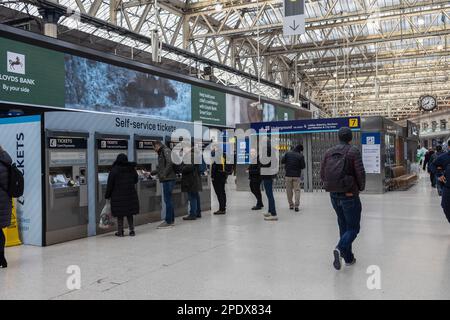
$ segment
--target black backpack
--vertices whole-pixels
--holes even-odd
[[[330,151],[331,153],[331,157],[327,159],[324,165],[324,187],[327,192],[348,192],[352,189],[354,181],[353,176],[348,174],[347,155],[351,147],[350,145],[348,148],[334,148]]]
[[[17,198],[22,196],[24,192],[24,178],[23,174],[17,167],[15,163],[14,163],[10,165],[2,162],[8,169],[9,171],[9,182],[7,190],[2,187],[3,190],[8,193],[9,197],[13,198]]]

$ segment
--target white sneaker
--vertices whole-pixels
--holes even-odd
[[[156,228],[159,229],[166,229],[171,228],[175,225],[173,224],[169,224],[165,222],[163,222]]]
[[[264,218],[264,220],[269,221],[278,221],[278,217],[277,216],[273,216],[271,215],[269,216]]]
[[[264,217],[271,217],[272,216],[271,213],[264,213]]]

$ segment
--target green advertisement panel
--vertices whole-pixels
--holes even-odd
[[[294,109],[289,108],[280,106],[276,106],[276,115],[277,121],[281,121],[294,120],[295,118],[295,113]]]
[[[0,101],[35,105],[64,107],[64,94],[65,90],[64,85],[65,78],[64,59],[64,54],[59,52],[53,51],[7,39],[0,38]]]
[[[225,93],[209,89],[199,87],[195,86],[192,86],[191,98],[192,104],[192,121],[201,121],[206,124],[224,126],[226,125],[226,97]]]

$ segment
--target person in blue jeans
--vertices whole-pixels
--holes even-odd
[[[153,143],[155,151],[158,153],[158,164],[156,170],[152,171],[152,175],[157,175],[162,187],[163,195],[163,199],[165,206],[165,221],[161,223],[158,227],[158,229],[164,229],[168,228],[173,227],[175,218],[172,197],[173,190],[176,182],[176,174],[173,162],[171,156],[171,150],[160,141],[156,141]]]
[[[352,250],[352,245],[360,231],[360,226],[362,207],[359,195],[359,192],[365,190],[365,171],[360,151],[354,146],[350,145],[352,138],[352,131],[347,127],[341,127],[338,133],[340,144],[327,150],[322,160],[321,164],[320,175],[326,191],[330,192],[331,203],[336,213],[337,217],[340,238],[338,243],[333,252],[334,259],[333,264],[335,269],[340,270],[342,265],[343,258],[347,266],[357,263]]]

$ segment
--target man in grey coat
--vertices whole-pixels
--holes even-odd
[[[0,146],[0,268],[7,268],[7,262],[4,255],[5,240],[5,236],[1,228],[9,227],[11,222],[12,206],[12,200],[7,191],[9,183],[9,168],[12,164],[12,160],[8,153]]]

